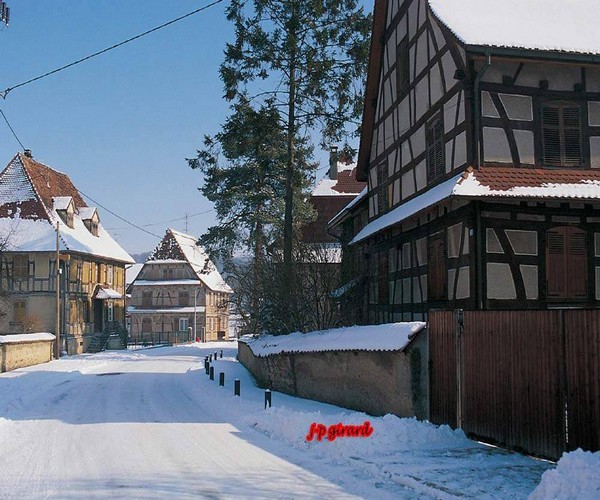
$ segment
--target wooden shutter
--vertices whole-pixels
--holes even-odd
[[[558,166],[583,166],[581,127],[581,108],[579,104],[551,102],[542,106],[543,152],[543,161],[545,165]]]
[[[443,125],[441,115],[439,115],[428,123],[426,133],[427,155],[427,178],[428,182],[432,182],[437,179],[445,175],[445,151]]]
[[[430,240],[428,247],[428,299],[438,300],[446,298],[446,270],[445,243],[441,237]]]
[[[551,229],[547,233],[546,268],[547,299],[587,299],[587,293],[588,264],[586,234],[583,230],[573,227],[564,226]]]
[[[379,253],[378,266],[378,304],[388,304],[389,300],[389,273],[388,258],[387,251],[383,251]]]
[[[407,95],[410,84],[410,65],[408,45],[408,38],[406,37],[398,44],[397,53],[396,81],[397,85],[397,97],[401,98]]]

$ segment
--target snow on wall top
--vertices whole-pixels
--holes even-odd
[[[196,237],[169,228],[165,236],[147,260],[147,264],[151,264],[155,262],[176,261],[186,260],[192,268],[194,272],[205,285],[212,290],[227,293],[233,293],[233,291],[223,279],[213,263],[201,246],[198,246]]]
[[[29,334],[24,334],[4,335],[0,336],[0,344],[24,343],[25,342],[51,341],[55,340],[55,335],[48,333],[31,333]]]
[[[600,3],[596,0],[429,0],[430,8],[435,15],[463,44],[587,54],[600,54]]]
[[[378,325],[346,327],[328,330],[305,333],[296,332],[288,335],[275,336],[271,335],[262,335],[257,338],[249,336],[243,337],[239,340],[247,344],[255,355],[262,357],[274,354],[298,352],[342,351],[355,350],[378,351],[397,351],[405,348],[414,335],[425,328],[426,323],[420,322],[407,322]]]

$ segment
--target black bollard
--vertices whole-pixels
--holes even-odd
[[[210,364],[209,365],[208,359],[205,359],[205,371],[208,376],[209,372],[209,368]]]
[[[265,409],[266,409],[268,405],[269,409],[272,405],[272,395],[271,390],[267,389],[266,388],[264,397]]]
[[[214,380],[214,368],[212,365],[210,368],[210,380]]]
[[[217,360],[217,353],[215,350],[214,355],[214,359]]]
[[[220,350],[220,357],[222,360],[223,356],[223,350]]]
[[[210,354],[209,357],[209,361],[212,362],[212,354]]]
[[[240,396],[240,381],[239,379],[235,379],[234,384],[234,395],[236,396]]]
[[[224,372],[220,372],[219,375],[219,386],[224,386],[225,382],[225,374]]]

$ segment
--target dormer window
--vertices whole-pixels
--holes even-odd
[[[543,164],[549,166],[583,167],[581,120],[581,105],[574,103],[553,101],[542,104],[541,110],[542,116]]]
[[[74,215],[75,209],[73,201],[70,196],[63,196],[61,197],[54,197],[53,200],[54,209],[61,219],[69,228],[74,229]]]
[[[90,207],[84,207],[79,209],[79,215],[83,221],[84,224],[90,233],[97,237],[99,233],[99,217],[96,208]]]

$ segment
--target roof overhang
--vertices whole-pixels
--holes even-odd
[[[117,291],[111,288],[101,287],[99,286],[96,291],[93,298],[101,300],[118,299],[122,299],[124,296]]]

